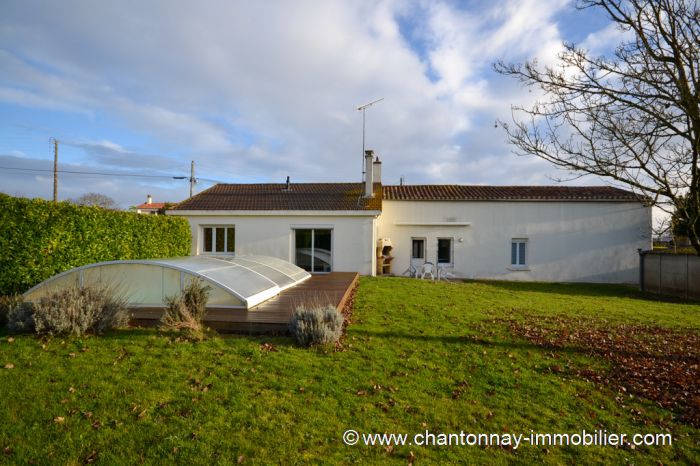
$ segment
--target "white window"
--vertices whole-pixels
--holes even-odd
[[[202,251],[205,253],[218,254],[231,254],[235,253],[235,226],[207,226],[202,228]]]
[[[451,265],[453,262],[453,242],[452,238],[437,238],[437,261],[438,265]]]
[[[425,240],[421,238],[412,238],[412,259],[424,259],[425,257],[424,253],[425,245]]]
[[[527,239],[512,239],[511,244],[511,265],[514,266],[522,267],[526,266],[526,259]]]

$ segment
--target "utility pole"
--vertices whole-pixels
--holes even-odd
[[[365,113],[366,109],[374,104],[384,100],[383,97],[373,101],[357,107],[357,111],[362,111],[362,124],[363,122],[362,131],[362,166],[363,182],[366,173],[365,168],[365,163],[364,159],[365,155],[365,125],[366,127],[365,120]]]
[[[54,148],[54,156],[53,177],[53,202],[56,203],[58,202],[58,140],[55,138],[51,138],[50,141],[53,142]]]
[[[193,197],[193,188],[195,183],[196,185],[195,170],[195,162],[191,160],[191,175],[189,180],[190,182],[190,190],[189,197]]]

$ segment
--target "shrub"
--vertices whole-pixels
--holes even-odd
[[[132,212],[106,210],[98,207],[80,206],[65,202],[55,203],[39,199],[16,198],[0,193],[0,287],[0,295],[22,292],[46,279],[66,270],[91,263],[113,260],[146,259],[189,255],[191,243],[190,229],[187,220],[181,217],[154,215],[142,215]]]
[[[10,295],[8,296],[0,296],[0,328],[4,327],[8,322],[8,315],[11,309],[18,305],[22,301],[22,297],[19,295]]]
[[[330,344],[338,341],[342,333],[344,318],[332,305],[327,305],[323,306],[315,306],[309,307],[301,306],[296,309],[290,322],[290,331],[298,344],[305,346]]]
[[[100,334],[109,329],[120,327],[128,324],[129,316],[125,302],[106,286],[86,286],[62,289],[40,299],[34,306],[34,325],[37,333],[54,335],[63,334],[83,335],[90,332]]]
[[[168,330],[184,330],[188,332],[193,336],[202,336],[203,328],[203,322],[206,312],[206,305],[211,288],[198,279],[194,279],[182,291],[179,295],[166,298],[166,308],[161,319],[161,327]]]
[[[14,333],[32,333],[35,331],[34,312],[34,305],[30,302],[19,301],[9,308],[7,315],[7,326],[8,330]]]

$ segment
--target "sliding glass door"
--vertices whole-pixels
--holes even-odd
[[[332,229],[294,229],[295,245],[295,261],[296,265],[310,272],[330,272],[332,265]]]

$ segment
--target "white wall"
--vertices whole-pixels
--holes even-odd
[[[363,274],[374,274],[376,261],[374,248],[376,216],[329,215],[325,214],[313,215],[234,215],[222,213],[216,215],[184,213],[173,211],[168,214],[187,216],[193,237],[191,255],[202,254],[203,248],[201,234],[203,226],[235,225],[236,255],[257,254],[273,256],[295,263],[293,228],[331,228],[333,254],[332,271],[342,271],[359,272]]]
[[[637,248],[649,249],[651,245],[651,209],[636,203],[605,202],[458,202],[383,201],[383,211],[377,225],[379,237],[390,237],[394,246],[394,273],[399,274],[409,267],[412,237],[426,237],[426,260],[436,263],[437,237],[453,237],[454,274],[466,278],[494,278],[511,280],[568,281],[625,283],[637,283],[639,262]],[[527,270],[512,270],[510,264],[511,238],[527,238]],[[471,222],[470,226],[448,225],[420,225],[400,226],[395,223],[430,223],[448,223]]]

